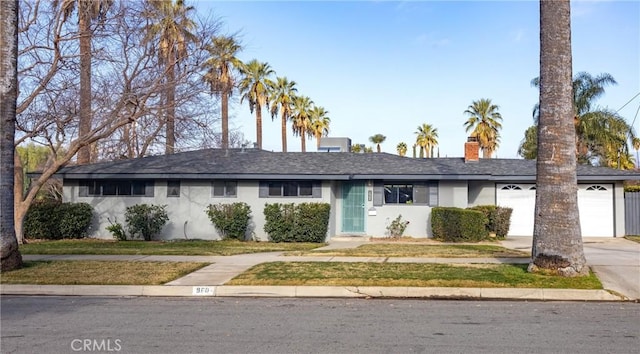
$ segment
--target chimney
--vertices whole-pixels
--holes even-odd
[[[476,161],[476,163],[479,159],[479,144],[476,137],[474,136],[469,136],[465,145],[464,150],[464,156],[465,162],[469,162]]]

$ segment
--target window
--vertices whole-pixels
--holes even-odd
[[[153,196],[153,187],[154,185],[152,181],[128,180],[81,180],[79,184],[79,196],[83,197],[90,196]]]
[[[516,185],[508,185],[503,187],[502,186],[501,190],[522,190],[522,188],[520,186]]]
[[[428,204],[428,191],[426,185],[422,184],[384,184],[384,198],[385,204],[411,204],[415,203],[424,204]]]
[[[178,180],[171,180],[167,181],[167,197],[180,197],[180,181]]]
[[[260,183],[259,195],[261,198],[276,197],[306,197],[321,198],[321,184],[317,181],[265,181]]]
[[[590,186],[585,190],[590,191],[606,191],[607,189],[606,187],[598,185],[594,185]]]
[[[374,187],[373,200],[374,206],[381,206],[385,204],[417,204],[433,206],[438,206],[438,186],[436,182],[418,183],[400,183],[394,184],[379,182],[375,182]]]
[[[212,182],[212,197],[236,197],[237,193],[237,181],[227,181],[221,180]]]

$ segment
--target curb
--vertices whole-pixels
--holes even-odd
[[[381,287],[333,286],[177,286],[169,286],[159,285],[155,286],[123,285],[108,286],[100,285],[29,285],[3,284],[0,295],[45,295],[68,296],[123,296],[198,297],[272,297],[295,298],[399,298],[493,300],[528,300],[551,301],[627,301],[630,299],[602,290],[523,288],[460,288],[438,287]]]

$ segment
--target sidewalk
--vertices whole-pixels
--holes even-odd
[[[209,262],[213,264],[163,285],[155,286],[124,286],[76,285],[70,286],[48,285],[3,285],[0,294],[103,296],[180,296],[299,297],[384,297],[474,299],[555,300],[594,301],[613,301],[640,299],[640,258],[635,269],[638,280],[637,290],[633,281],[633,266],[622,266],[598,265],[592,266],[606,289],[614,290],[618,295],[605,290],[507,288],[467,288],[379,287],[327,286],[229,286],[224,284],[237,275],[260,263],[280,261],[411,263],[441,263],[460,264],[483,263],[513,263],[526,264],[530,260],[526,258],[433,258],[298,256],[283,256],[280,252],[228,256],[151,256],[129,255],[24,255],[24,260],[124,260],[147,261],[186,261]],[[509,239],[503,242],[504,247],[523,250],[531,249],[531,237]],[[321,249],[353,248],[368,242],[365,240],[338,240]],[[607,253],[620,251],[619,243],[601,243],[608,245],[604,253],[590,252],[599,263],[609,263]],[[631,245],[623,244],[622,250],[628,250],[631,265],[634,257],[640,257],[640,243],[636,253]],[[590,249],[585,241],[585,254]],[[633,245],[632,241],[622,240]]]

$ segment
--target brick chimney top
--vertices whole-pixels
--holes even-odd
[[[471,136],[469,137],[468,137],[464,147],[464,156],[465,162],[479,161],[479,144],[476,136]]]

